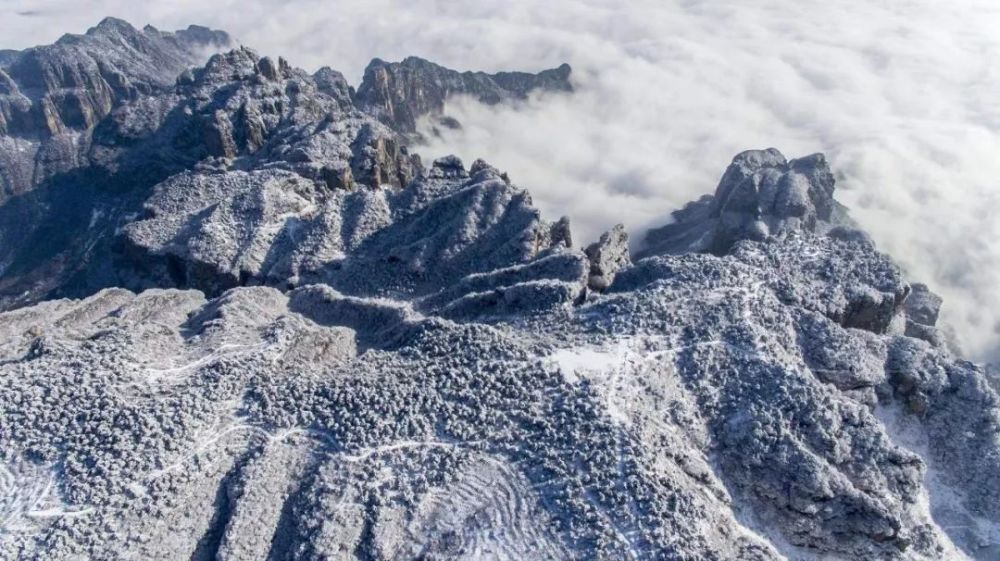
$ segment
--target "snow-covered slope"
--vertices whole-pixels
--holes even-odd
[[[0,557],[60,559],[728,559],[989,560],[1000,554],[1000,401],[986,371],[953,355],[935,323],[941,300],[906,278],[853,224],[834,199],[834,177],[821,155],[789,160],[774,149],[738,154],[714,193],[678,212],[671,224],[651,232],[633,261],[624,229],[618,226],[586,249],[575,247],[568,220],[546,221],[505,174],[480,160],[468,167],[452,156],[426,165],[407,148],[410,133],[364,103],[333,69],[309,74],[241,47],[180,75],[175,86],[122,102],[80,133],[91,144],[76,173],[0,204],[0,290],[6,310],[0,319]],[[413,60],[396,66],[379,63],[395,111],[425,84],[507,89],[513,99],[535,82],[525,76],[462,75]],[[566,77],[551,71],[537,82],[561,89]],[[438,110],[419,95],[409,114]]]

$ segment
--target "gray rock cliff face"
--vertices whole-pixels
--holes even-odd
[[[372,559],[993,560],[1000,555],[1000,411],[995,372],[959,359],[936,326],[941,299],[906,275],[861,233],[834,199],[834,179],[822,155],[789,160],[774,149],[739,154],[713,194],[685,207],[632,256],[625,228],[617,226],[583,250],[575,248],[568,219],[548,222],[507,175],[480,159],[468,167],[454,155],[423,162],[407,148],[409,129],[358,102],[372,90],[353,91],[340,74],[327,68],[311,74],[239,47],[133,97],[114,98],[108,111],[74,133],[87,140],[80,160],[59,159],[68,171],[0,203],[0,388],[0,559]],[[411,105],[413,92],[456,76],[428,63],[404,62],[406,95],[392,99],[412,114],[437,111],[436,103]],[[517,97],[549,77],[458,75],[473,96],[495,86]],[[172,45],[191,34],[204,45],[224,36],[197,27],[171,35],[102,23]],[[6,73],[16,54],[0,57]],[[131,83],[151,79],[133,70]]]
[[[0,162],[0,201],[29,190],[49,177],[70,170],[86,157],[87,132],[123,103],[169,91],[179,73],[197,62],[208,52],[226,47],[231,41],[225,33],[195,26],[170,34],[149,27],[139,31],[120,19],[107,18],[83,35],[64,35],[57,43],[10,54],[0,68],[0,139],[5,157]]]
[[[368,110],[380,120],[398,130],[407,133],[416,133],[418,119],[423,116],[442,117],[445,102],[451,95],[468,95],[485,104],[497,104],[505,101],[526,99],[531,92],[538,91],[571,92],[572,88],[570,81],[571,67],[567,64],[535,74],[520,72],[504,72],[493,74],[478,72],[457,72],[417,57],[409,57],[398,63],[388,63],[379,59],[373,60],[366,69],[363,80],[354,98],[357,105]]]
[[[585,252],[590,262],[588,285],[591,289],[604,291],[610,286],[619,270],[631,264],[629,245],[629,237],[622,224],[618,224],[609,231],[602,235],[600,239],[587,247]]]

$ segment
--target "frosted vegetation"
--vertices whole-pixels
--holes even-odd
[[[424,61],[373,62],[357,91],[330,68],[311,74],[242,48],[228,50],[226,35],[199,28],[170,35],[108,19],[86,34],[2,60],[4,123],[0,228],[0,480],[0,557],[60,559],[731,559],[989,560],[1000,556],[1000,408],[994,379],[981,367],[955,357],[951,338],[936,325],[941,301],[927,286],[912,284],[834,201],[835,177],[821,154],[789,160],[774,148],[737,154],[714,192],[684,207],[640,239],[634,257],[625,228],[614,228],[586,247],[574,240],[568,220],[546,220],[509,176],[480,159],[468,166],[454,156],[424,162],[407,148],[418,139],[412,117],[434,119],[441,127],[462,126],[444,113],[446,96],[459,92],[494,104],[519,99],[535,88],[569,90],[567,66],[537,75],[456,73]],[[197,54],[209,44],[225,51],[198,67]]]

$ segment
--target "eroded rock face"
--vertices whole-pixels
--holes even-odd
[[[629,245],[629,237],[622,224],[618,224],[609,231],[602,235],[600,239],[586,248],[585,252],[590,263],[590,270],[588,280],[589,288],[600,291],[606,290],[610,286],[619,270],[631,264]]]
[[[681,253],[693,251],[705,251],[717,254],[727,253],[737,241],[746,239],[760,241],[794,232],[827,233],[835,237],[865,241],[867,237],[856,229],[839,204],[833,199],[834,178],[823,155],[819,154],[788,161],[779,151],[772,149],[748,151],[736,156],[724,174],[713,196],[703,198],[674,213],[674,223],[647,233],[644,255],[662,253]]]
[[[2,102],[7,110],[23,108],[7,120],[6,134],[32,138],[90,128],[109,113],[117,103],[162,91],[169,87],[177,74],[196,61],[202,53],[227,46],[231,41],[226,33],[195,26],[173,33],[160,32],[151,26],[139,31],[123,20],[107,18],[83,35],[65,35],[54,45],[29,49],[12,56],[5,66],[5,86],[0,93],[25,99],[28,103],[23,105],[8,97]]]
[[[914,283],[905,304],[906,317],[905,332],[907,336],[922,339],[938,346],[948,345],[947,339],[937,326],[938,317],[943,301],[941,297],[931,291],[924,283]]]
[[[392,187],[399,188],[408,185],[422,170],[422,165],[418,156],[410,154],[407,147],[386,132],[369,124],[362,128],[352,147],[354,155],[351,163],[352,177],[363,185],[375,189],[383,187]]]
[[[389,63],[379,59],[373,60],[366,69],[363,80],[354,98],[356,104],[369,111],[383,122],[403,133],[416,133],[417,122],[422,116],[443,117],[444,103],[452,95],[467,95],[487,104],[497,104],[505,101],[526,99],[531,92],[538,91],[569,92],[573,90],[569,80],[571,69],[567,64],[535,74],[519,72],[504,72],[493,74],[478,72],[457,72],[417,57],[408,57],[401,62]],[[445,124],[454,128],[458,123]]]
[[[225,33],[195,26],[170,34],[150,27],[138,30],[122,20],[107,18],[83,35],[64,35],[56,44],[11,53],[0,71],[0,133],[18,146],[17,153],[0,160],[0,202],[31,189],[46,177],[72,169],[85,152],[87,132],[108,116],[116,106],[148,96],[163,94],[171,89],[177,75],[187,67],[201,61],[205,53],[227,47],[231,39]],[[47,157],[46,152],[65,142],[75,142],[75,155],[58,158]]]

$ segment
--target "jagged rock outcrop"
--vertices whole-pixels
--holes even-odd
[[[419,157],[410,154],[407,147],[391,136],[369,124],[364,126],[355,140],[353,148],[354,154],[351,164],[351,177],[365,186],[375,189],[382,187],[402,187],[408,185],[423,170]]]
[[[638,256],[706,252],[721,255],[729,253],[741,241],[769,241],[800,234],[814,234],[874,246],[869,238],[855,226],[842,206],[833,199],[834,178],[824,157],[819,154],[788,161],[778,150],[748,151],[737,155],[722,177],[714,195],[703,197],[673,214],[674,223],[649,231]],[[878,332],[887,331],[909,295],[911,287],[893,282],[900,274],[879,269],[859,271],[850,278],[861,277],[862,282],[837,287],[837,295],[825,292],[799,294],[795,283],[789,283],[787,297],[795,300],[806,299],[822,302],[827,309],[825,313],[842,325]],[[878,281],[879,290],[866,283]]]
[[[196,62],[207,52],[225,47],[231,42],[224,32],[194,26],[170,34],[151,27],[138,30],[122,20],[107,18],[83,35],[64,35],[57,43],[10,54],[0,70],[0,149],[6,156],[0,159],[0,202],[30,189],[48,177],[71,170],[85,157],[88,142],[86,131],[94,127],[116,107],[123,103],[169,91],[179,73]],[[53,157],[52,151],[66,150],[64,157]]]
[[[600,291],[606,290],[612,283],[618,271],[631,264],[629,245],[629,237],[622,224],[617,224],[609,231],[603,234],[600,239],[586,248],[585,253],[590,263],[588,282],[589,288]]]
[[[529,94],[536,91],[572,92],[570,80],[571,67],[567,64],[535,74],[520,72],[502,72],[494,74],[479,72],[457,72],[417,57],[409,57],[400,62],[392,64],[377,58],[369,64],[354,99],[358,106],[369,111],[383,122],[403,133],[417,133],[417,122],[422,116],[443,117],[444,104],[451,95],[467,95],[487,104],[526,99]]]
[[[313,74],[313,78],[321,92],[332,97],[338,101],[343,109],[347,109],[354,105],[352,99],[355,92],[354,88],[350,85],[342,73],[327,67],[323,67]]]
[[[567,248],[573,248],[573,241],[569,218],[564,216],[552,224],[549,233],[549,237],[551,245],[561,245]]]
[[[582,255],[550,240],[539,246],[538,235],[551,229],[530,205],[530,199],[482,162],[471,178],[459,159],[452,157],[437,159],[428,173],[400,192],[388,190],[330,190],[289,171],[275,169],[204,174],[188,171],[159,184],[144,207],[143,218],[124,226],[123,244],[139,286],[172,286],[196,288],[213,295],[240,285],[261,284],[283,287],[320,281],[352,294],[406,293],[420,296],[440,292],[451,296],[431,298],[439,307],[476,291],[507,289],[535,278],[529,274],[514,280],[489,282],[483,275],[509,267],[521,267],[559,248],[571,260],[570,272],[539,277],[565,283],[565,296],[546,300],[548,305],[576,298],[581,288]]]
[[[227,46],[231,41],[226,33],[196,26],[172,33],[161,32],[151,26],[139,31],[123,20],[107,17],[84,35],[65,35],[54,45],[32,48],[11,56],[4,66],[4,92],[5,134],[25,137],[52,136],[72,130],[82,130],[92,127],[118,103],[162,91],[171,85],[175,77],[206,51]]]
[[[452,155],[424,164],[406,148],[406,136],[357,106],[344,77],[329,69],[311,75],[242,47],[216,55],[163,90],[123,101],[77,135],[87,150],[75,153],[63,133],[46,150],[71,170],[0,206],[0,341],[0,559],[289,559],[707,559],[751,561],[824,558],[874,561],[991,560],[1000,555],[1000,404],[995,373],[960,359],[935,334],[941,299],[906,276],[856,228],[833,198],[833,177],[821,155],[788,161],[774,149],[737,155],[715,193],[677,212],[674,223],[652,232],[634,263],[624,227],[616,226],[584,251],[574,249],[568,218],[549,223],[505,173],[479,159],[469,167]],[[453,75],[432,69],[430,83]]]
[[[936,327],[943,299],[931,291],[925,284],[915,283],[911,285],[912,290],[907,299],[905,305],[906,316],[905,333],[908,337],[922,339],[938,346],[947,345],[947,340],[943,333]]]
[[[761,240],[794,232],[803,231],[864,240],[866,236],[856,229],[840,205],[833,198],[834,178],[824,157],[819,154],[788,161],[780,152],[772,148],[760,151],[748,151],[737,155],[724,174],[714,194],[704,197],[674,213],[674,222],[648,233],[645,240],[646,248],[640,255],[697,251],[725,254],[737,241],[745,239]]]
[[[0,308],[22,305],[46,297],[81,296],[112,285],[137,289],[172,282],[209,289],[209,293],[240,284],[278,283],[298,273],[297,256],[265,259],[269,267],[280,260],[281,274],[256,276],[237,263],[211,265],[211,277],[202,281],[201,260],[167,266],[160,258],[142,262],[151,255],[173,255],[178,251],[138,251],[127,235],[131,224],[152,211],[159,192],[181,188],[192,176],[243,172],[262,178],[261,172],[287,171],[295,176],[291,182],[315,183],[316,199],[343,199],[352,208],[347,215],[378,213],[388,194],[328,195],[327,191],[401,190],[425,173],[420,157],[411,153],[403,136],[373,118],[352,101],[353,91],[340,74],[325,67],[311,76],[280,59],[264,58],[245,46],[212,56],[204,66],[183,69],[198,54],[226,39],[224,34],[195,27],[170,35],[148,28],[141,32],[118,20],[107,20],[86,35],[21,54],[70,61],[76,57],[99,68],[120,68],[137,87],[106,99],[105,107],[77,129],[38,141],[0,135],[0,175],[7,173],[11,190],[26,195],[4,204],[0,195]],[[469,174],[462,167],[440,163],[426,173],[458,180]],[[356,236],[377,225],[365,217],[347,225],[344,237]],[[518,92],[530,74],[499,79]],[[322,227],[314,226],[310,243],[327,248],[337,245],[319,238]],[[119,53],[126,45],[140,46],[143,54]],[[316,266],[330,254],[322,253],[307,259]],[[192,240],[202,235],[187,231],[181,235]],[[250,184],[236,177],[232,180],[243,186]],[[49,134],[33,129],[38,138]],[[324,232],[335,239],[341,233]],[[24,151],[25,142],[35,147]]]

